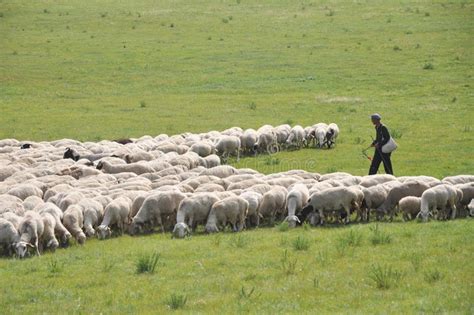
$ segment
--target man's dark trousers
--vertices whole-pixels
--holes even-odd
[[[377,173],[380,163],[383,162],[384,167],[386,175],[387,174],[392,174],[393,176],[393,172],[391,160],[391,153],[383,153],[379,151],[381,150],[376,148],[374,156],[370,167],[369,174],[369,175],[373,175]]]

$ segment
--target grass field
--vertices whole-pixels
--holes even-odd
[[[474,3],[470,1],[250,1],[244,0],[222,1],[94,1],[0,1],[0,137],[39,141],[66,138],[94,141],[124,137],[219,130],[234,126],[245,128],[284,123],[308,125],[320,122],[336,122],[342,130],[336,150],[305,150],[244,159],[233,165],[253,168],[266,173],[296,168],[320,172],[345,171],[364,176],[370,165],[360,156],[374,132],[367,115],[379,111],[401,146],[393,156],[396,175],[430,175],[440,177],[474,171],[474,81]],[[451,222],[409,223],[375,224],[338,228],[285,230],[281,228],[265,228],[236,235],[228,233],[210,236],[196,236],[183,241],[171,240],[169,234],[132,238],[127,236],[102,242],[92,240],[83,247],[78,246],[23,261],[0,259],[0,313],[163,313],[172,306],[193,313],[474,313],[473,224],[468,219]],[[136,274],[139,256],[160,253],[154,274]]]

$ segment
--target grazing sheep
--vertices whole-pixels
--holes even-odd
[[[45,203],[44,202],[43,199],[37,196],[29,196],[23,201],[23,205],[25,210],[32,210],[41,205]]]
[[[240,194],[240,197],[246,200],[249,204],[247,213],[246,224],[246,228],[254,227],[258,227],[260,219],[259,208],[263,197],[262,194],[256,192],[250,191],[245,191]]]
[[[361,206],[362,216],[362,220],[369,221],[370,219],[370,214],[371,210],[374,210],[380,207],[385,201],[387,197],[387,190],[381,185],[377,185],[366,188],[362,186],[362,191],[364,195],[364,199]]]
[[[69,244],[69,240],[72,236],[70,232],[66,228],[63,224],[63,217],[64,215],[61,209],[58,208],[54,203],[47,202],[35,209],[37,211],[42,215],[48,213],[54,217],[56,222],[55,223],[55,232],[59,237],[61,247],[62,246],[66,246]]]
[[[429,216],[434,214],[438,210],[440,214],[438,217],[441,218],[448,217],[444,214],[446,214],[446,207],[449,207],[452,211],[451,217],[453,220],[456,216],[456,208],[455,204],[458,197],[457,191],[455,187],[449,184],[443,184],[428,189],[424,191],[421,197],[421,202],[419,216],[421,216],[422,220],[426,222],[428,220]]]
[[[275,132],[273,131],[273,127],[267,125],[260,128],[257,132],[258,136],[257,141],[254,146],[254,153],[263,153],[265,152],[270,154],[278,152],[278,147],[277,136]]]
[[[32,247],[36,249],[37,256],[40,256],[39,246],[41,237],[42,237],[44,230],[44,225],[43,221],[41,217],[37,212],[31,211],[27,211],[24,216],[19,226],[20,240],[16,243],[15,248],[17,254],[19,258],[24,258],[27,253],[28,247]]]
[[[470,203],[474,198],[474,182],[470,183],[462,184],[459,184],[455,185],[456,188],[462,191],[462,198],[460,199],[458,204],[456,205],[458,210],[467,210]]]
[[[339,134],[339,129],[338,125],[334,123],[330,123],[328,126],[328,128],[325,137],[325,143],[329,150],[336,142],[336,140]]]
[[[267,192],[264,193],[262,199],[259,209],[259,213],[263,219],[268,219],[270,224],[270,225],[274,225],[274,221],[277,216],[283,215],[286,209],[286,203],[287,189],[283,187],[279,186],[275,186]]]
[[[325,145],[326,133],[327,135],[328,129],[328,125],[323,123],[320,123],[313,126],[313,131],[311,137],[315,139],[315,143],[316,147],[321,148]]]
[[[0,245],[4,253],[11,255],[12,249],[15,249],[17,244],[20,240],[20,236],[18,231],[12,223],[4,218],[0,218]],[[26,246],[34,246],[28,243],[27,243]]]
[[[286,141],[287,148],[288,147],[294,147],[300,150],[303,146],[305,141],[305,133],[303,127],[299,125],[296,125],[291,129],[288,137]]]
[[[345,223],[349,223],[350,219],[351,209],[355,207],[356,209],[358,206],[358,201],[360,200],[360,196],[352,189],[345,187],[334,187],[320,192],[316,192],[311,195],[308,201],[308,205],[312,207],[312,209],[318,213],[319,219],[319,223],[323,226],[325,219],[326,214],[328,213],[339,212],[342,208],[345,212]]]
[[[78,205],[70,205],[64,213],[63,220],[63,226],[67,229],[80,245],[85,244],[86,236],[82,230],[83,226],[84,217],[83,216],[83,208]]]
[[[172,191],[158,192],[151,195],[147,196],[135,217],[133,217],[131,226],[130,228],[131,234],[137,234],[152,230],[156,226],[160,226],[163,232],[168,228],[164,226],[163,221],[168,222],[170,227],[172,227],[176,218],[177,210],[181,202],[186,196],[178,190],[170,190]]]
[[[239,161],[240,157],[241,143],[240,138],[235,136],[224,136],[220,137],[215,147],[217,155],[223,158],[223,159],[227,159],[230,155],[236,155],[237,157],[237,161]]]
[[[182,200],[179,206],[177,213],[176,224],[173,230],[173,235],[179,238],[183,238],[190,233],[190,226],[194,232],[198,224],[202,224],[206,222],[210,210],[214,203],[220,200],[218,196],[214,193],[198,193],[200,194],[195,194]]]
[[[472,217],[474,217],[474,199],[472,200],[471,201],[468,206],[469,214]]]
[[[391,221],[395,213],[395,208],[398,204],[401,199],[408,196],[421,197],[424,192],[431,187],[427,183],[419,181],[408,181],[398,186],[393,187],[389,192],[385,201],[381,206],[377,208],[377,216],[379,219],[384,215],[389,215]]]
[[[377,174],[375,175],[370,175],[362,177],[362,179],[359,184],[360,186],[367,187],[367,188],[373,186],[396,180],[396,177],[392,175],[386,174]]]
[[[2,218],[8,221],[13,224],[16,229],[18,229],[20,223],[23,217],[19,216],[13,212],[3,212],[5,213],[0,213],[0,218]]]
[[[415,219],[420,211],[421,207],[421,198],[419,197],[408,196],[403,198],[399,201],[399,207],[400,211],[403,215],[403,219],[406,221]]]
[[[101,203],[93,199],[83,199],[77,204],[83,208],[83,218],[84,222],[83,224],[83,228],[87,237],[91,237],[95,235],[95,230],[101,220],[102,220],[104,208]]]
[[[309,197],[309,190],[305,185],[301,184],[295,184],[288,192],[286,199],[286,203],[288,211],[288,215],[285,219],[288,223],[290,227],[295,228],[297,223],[301,223],[296,214],[302,210],[307,201]]]
[[[44,246],[54,252],[59,245],[59,243],[55,235],[56,223],[56,219],[49,213],[46,212],[41,214],[44,226],[44,230],[42,236],[42,238]]]
[[[128,225],[132,201],[127,197],[119,197],[107,205],[104,212],[104,216],[101,224],[97,228],[98,239],[104,239],[108,238],[112,236],[112,232],[115,231],[122,235],[126,225]]]
[[[256,144],[258,139],[258,135],[256,131],[253,129],[246,129],[243,133],[240,138],[241,142],[241,146],[243,154],[253,154],[255,153],[254,149],[255,145]]]
[[[207,233],[212,233],[217,232],[222,229],[228,224],[232,225],[232,230],[235,232],[241,231],[243,229],[246,216],[248,210],[249,204],[246,200],[240,197],[236,196],[232,196],[223,199],[213,204],[212,208],[210,210],[205,228]]]

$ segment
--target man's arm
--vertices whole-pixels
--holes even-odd
[[[390,135],[388,130],[386,126],[382,126],[381,132],[382,134],[382,138],[379,144],[380,146],[381,147],[385,145],[390,139]]]

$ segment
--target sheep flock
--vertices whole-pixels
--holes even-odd
[[[439,179],[428,176],[410,176],[396,177],[389,175],[355,176],[340,172],[321,175],[301,170],[294,170],[266,175],[249,168],[238,169],[224,163],[231,156],[265,154],[304,147],[331,148],[335,146],[339,131],[336,124],[319,123],[308,127],[283,125],[275,127],[266,124],[257,130],[234,127],[221,132],[215,131],[198,134],[162,135],[112,141],[87,142],[65,139],[49,142],[22,142],[12,139],[0,140],[0,255],[22,257],[68,246],[72,241],[82,245],[91,237],[105,239],[126,233],[133,235],[155,232],[171,232],[173,237],[180,239],[197,232],[216,233],[229,228],[234,232],[282,222],[293,228],[305,223],[314,226],[376,220],[393,220],[394,216],[401,215],[404,220],[449,220],[474,214],[474,175],[459,175]]]

